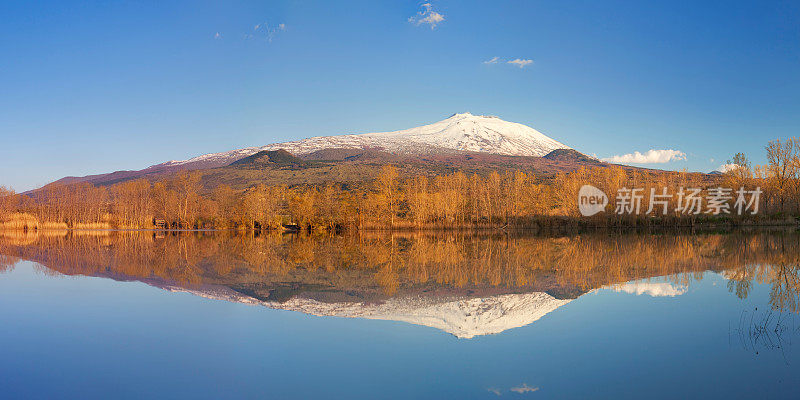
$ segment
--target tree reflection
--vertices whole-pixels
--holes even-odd
[[[528,291],[545,291],[559,298],[573,298],[590,290],[639,279],[667,276],[678,285],[701,279],[705,271],[720,271],[728,280],[728,289],[741,299],[748,296],[755,282],[771,285],[770,301],[773,308],[798,312],[800,245],[797,234],[781,232],[741,232],[733,234],[656,234],[585,233],[568,236],[532,236],[503,234],[411,233],[312,236],[229,232],[154,233],[150,232],[31,231],[0,233],[0,271],[8,270],[20,259],[35,261],[60,274],[102,276],[117,279],[132,279],[190,287],[201,285],[223,285],[264,299],[280,288],[281,294],[312,291],[329,296],[353,296],[367,300],[409,292],[450,291],[505,293]]]

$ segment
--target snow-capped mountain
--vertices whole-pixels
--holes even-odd
[[[492,116],[473,115],[467,112],[455,114],[444,120],[427,125],[400,131],[319,137],[314,137],[301,140],[247,148],[220,153],[208,154],[181,161],[172,161],[157,165],[166,167],[200,165],[204,167],[214,167],[226,165],[260,151],[284,149],[295,155],[307,154],[318,150],[336,148],[359,149],[376,149],[398,154],[425,154],[463,151],[524,156],[543,156],[556,149],[568,149],[571,148],[525,125],[506,121]]]
[[[516,294],[507,294],[476,298],[461,296],[427,297],[416,296],[396,297],[379,303],[347,302],[328,303],[301,297],[295,297],[285,302],[262,301],[221,286],[195,289],[189,289],[177,286],[156,285],[172,292],[183,292],[207,298],[270,307],[268,308],[300,312],[310,315],[397,321],[436,328],[460,338],[472,338],[476,336],[494,334],[533,323],[571,300],[558,299],[544,292],[536,292]]]

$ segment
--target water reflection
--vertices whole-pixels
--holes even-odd
[[[636,281],[622,284],[616,284],[611,286],[611,289],[618,292],[640,295],[648,295],[652,297],[673,297],[684,294],[688,289],[688,285],[680,285],[667,282],[660,282]]]
[[[792,232],[777,232],[621,234],[598,233],[551,237],[504,234],[378,234],[351,236],[260,235],[212,232],[156,234],[149,232],[74,231],[34,233],[0,232],[0,271],[9,270],[20,259],[34,261],[45,267],[42,272],[58,275],[86,275],[121,280],[136,280],[168,290],[188,292],[201,296],[320,315],[395,320],[434,327],[463,338],[500,332],[512,328],[527,325],[578,297],[597,288],[658,297],[672,297],[684,294],[691,280],[701,279],[706,271],[720,272],[728,281],[728,290],[741,298],[747,297],[754,282],[771,285],[770,308],[797,313],[800,251],[800,236]]]

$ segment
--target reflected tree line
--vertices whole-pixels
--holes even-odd
[[[624,234],[590,233],[567,236],[429,234],[411,233],[307,236],[240,232],[145,233],[139,232],[53,231],[33,232],[7,231],[0,234],[0,270],[7,270],[21,259],[34,261],[46,267],[43,272],[55,274],[98,276],[170,283],[186,287],[202,285],[222,285],[236,287],[273,287],[277,285],[300,285],[330,290],[391,295],[407,291],[454,289],[493,291],[546,291],[557,296],[573,298],[590,290],[639,279],[668,276],[678,285],[701,279],[706,271],[720,271],[728,280],[729,290],[742,298],[747,297],[755,283],[771,285],[770,302],[777,309],[796,312],[800,282],[800,237],[794,233],[680,234]]]

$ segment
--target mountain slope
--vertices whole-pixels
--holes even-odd
[[[435,154],[459,152],[477,152],[507,155],[541,157],[556,149],[569,149],[569,147],[525,125],[505,121],[499,118],[490,116],[479,116],[468,113],[460,113],[438,122],[423,126],[400,131],[319,137],[236,150],[220,153],[208,154],[181,161],[172,161],[157,165],[167,167],[199,167],[206,168],[224,166],[260,151],[283,149],[297,156],[301,156],[324,149],[353,149],[378,150],[396,154]]]

